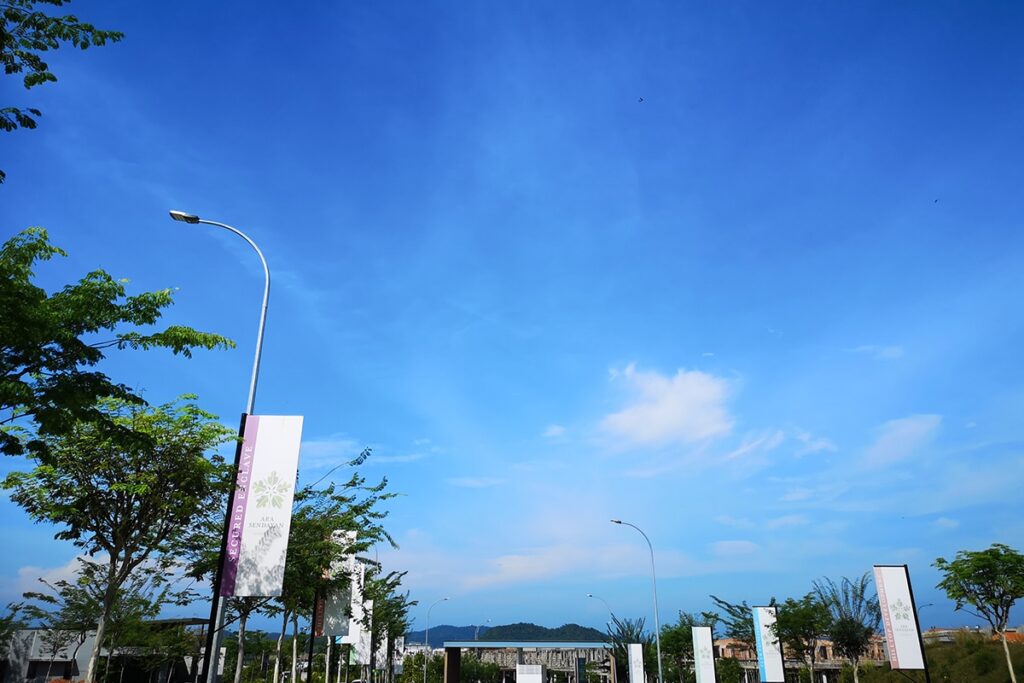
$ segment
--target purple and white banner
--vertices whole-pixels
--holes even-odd
[[[889,657],[892,669],[921,670],[926,669],[915,605],[913,599],[908,570],[906,565],[889,566],[885,565],[875,565],[874,573]]]
[[[693,626],[692,631],[693,647],[696,679],[697,683],[716,683],[716,673],[712,629],[704,626]]]
[[[777,612],[774,606],[752,607],[759,670],[761,683],[785,683],[784,662],[780,643],[773,627],[777,618]]]
[[[248,415],[245,419],[233,505],[230,518],[227,551],[224,562],[220,595],[225,596],[277,596],[281,595],[298,464],[303,418],[299,416],[262,416]]]

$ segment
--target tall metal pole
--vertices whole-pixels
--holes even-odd
[[[225,519],[221,548],[215,575],[210,624],[204,656],[203,677],[207,683],[216,683],[217,671],[225,617],[225,601],[220,595],[224,559],[229,535],[230,513],[233,506],[235,487],[231,487]],[[245,413],[243,415],[240,433],[244,430],[245,416],[253,414],[262,351],[265,326],[268,307],[270,286],[270,272],[264,255],[254,241],[241,231],[229,225],[220,222],[202,219],[198,216],[178,211],[169,211],[171,218],[177,221],[193,224],[207,224],[227,230],[239,236],[249,244],[259,257],[264,273],[264,288],[256,341],[254,358]],[[241,441],[236,449],[235,468],[237,470],[241,453]]]
[[[615,619],[614,614],[606,600],[602,598],[591,593],[587,593],[586,597],[598,600],[604,604],[610,615],[613,620]]]
[[[430,613],[435,606],[440,603],[449,600],[447,596],[434,602],[428,609],[426,618],[425,641],[426,649],[424,663],[423,682],[427,683],[427,670],[430,656],[432,653],[429,642],[429,625]]]
[[[664,683],[662,672],[662,663],[660,643],[660,624],[658,608],[657,591],[654,555],[653,547],[649,539],[642,529],[633,524],[620,520],[612,519],[611,522],[616,524],[629,526],[635,529],[643,536],[649,547],[651,560],[653,591],[656,645],[658,670],[658,683]]]

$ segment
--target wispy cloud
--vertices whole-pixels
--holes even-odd
[[[722,540],[711,543],[711,550],[712,554],[718,557],[732,557],[752,554],[759,550],[759,546],[754,542],[747,540]]]
[[[715,516],[714,521],[727,526],[744,529],[749,529],[755,526],[753,522],[746,518],[738,518],[728,515]]]
[[[904,350],[901,346],[893,345],[884,345],[868,344],[857,347],[852,351],[867,355],[879,360],[894,360],[900,358],[904,355]]]
[[[934,525],[940,529],[947,530],[953,530],[959,528],[960,522],[957,520],[945,517],[939,517],[934,521]]]
[[[875,441],[864,453],[863,465],[870,467],[884,467],[904,460],[931,441],[937,432],[942,420],[940,415],[925,414],[911,416],[887,422],[878,429]]]
[[[334,435],[320,439],[306,440],[302,442],[300,452],[301,462],[303,469],[317,469],[334,465],[353,458],[361,452],[362,445],[346,435]]]
[[[776,430],[746,437],[738,447],[725,455],[722,460],[729,461],[763,451],[770,451],[778,447],[785,439],[785,433],[781,430]]]
[[[795,452],[796,457],[822,452],[834,452],[838,450],[835,444],[829,439],[822,437],[817,437],[808,432],[801,430],[797,430],[793,436],[803,445]]]
[[[625,383],[629,389],[637,395],[635,402],[619,411],[606,416],[600,424],[604,432],[625,442],[640,445],[689,444],[730,434],[734,420],[725,406],[729,395],[729,383],[724,379],[699,371],[678,370],[673,377],[654,372],[639,372],[633,363],[621,371],[613,371],[612,377]]]
[[[505,480],[501,478],[485,477],[459,477],[457,478],[448,478],[447,481],[450,485],[467,488],[485,488],[495,486],[504,483]]]
[[[566,429],[564,426],[557,424],[552,424],[547,426],[543,432],[543,436],[550,439],[556,439],[564,436]]]
[[[806,525],[810,522],[805,516],[793,514],[794,515],[786,515],[770,519],[765,522],[765,528],[772,530]]]

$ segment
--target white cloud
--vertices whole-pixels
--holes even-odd
[[[480,477],[460,477],[458,478],[450,478],[446,481],[453,486],[469,488],[484,488],[494,486],[502,483],[506,480],[500,478]]]
[[[792,488],[785,493],[781,498],[782,501],[790,502],[794,502],[808,499],[812,496],[813,492],[812,490],[805,488]]]
[[[385,455],[383,456],[373,455],[367,460],[367,464],[404,463],[417,461],[427,457],[427,453],[418,452],[399,455]]]
[[[61,580],[73,581],[77,576],[80,566],[80,560],[89,558],[93,561],[104,562],[107,555],[100,555],[90,558],[85,555],[76,555],[63,565],[55,567],[41,567],[33,565],[22,566],[18,569],[15,577],[0,577],[0,598],[7,600],[21,599],[23,592],[34,591],[46,592],[46,588],[40,580],[44,580],[51,584]]]
[[[714,555],[718,557],[732,557],[751,554],[759,550],[759,546],[754,542],[747,540],[724,540],[711,543],[711,550]]]
[[[729,515],[721,515],[714,518],[717,523],[732,527],[746,529],[753,528],[755,525],[749,519],[743,518],[736,518]]]
[[[795,452],[796,457],[821,452],[834,452],[838,450],[834,443],[828,439],[823,437],[816,437],[808,432],[800,430],[797,430],[794,437],[804,445]]]
[[[612,379],[622,379],[638,396],[636,402],[620,411],[606,416],[600,423],[605,432],[625,441],[643,445],[661,445],[673,443],[693,443],[727,435],[732,430],[733,420],[726,407],[730,387],[726,380],[704,372],[680,370],[672,377],[653,372],[638,372],[633,363],[621,371],[611,371]]]
[[[353,439],[344,435],[334,435],[321,439],[306,440],[302,442],[300,452],[300,461],[304,470],[315,469],[331,466],[354,458],[361,452],[362,446]]]
[[[798,526],[803,526],[809,524],[809,520],[802,515],[786,515],[767,520],[765,523],[766,528],[771,530]]]
[[[549,546],[529,548],[517,553],[501,555],[487,561],[482,571],[466,575],[464,562],[462,586],[470,590],[499,585],[542,581],[558,577],[577,576],[585,572],[591,574],[597,572],[605,576],[649,575],[650,567],[646,545],[557,543]],[[669,578],[706,572],[708,567],[695,562],[683,554],[672,549],[658,549],[658,577]]]
[[[779,446],[785,440],[785,435],[782,429],[757,435],[746,437],[740,446],[725,455],[723,459],[727,461],[742,457],[760,451],[769,451]]]
[[[904,350],[901,346],[891,345],[880,345],[871,344],[860,346],[854,349],[854,352],[869,355],[878,360],[892,360],[900,358],[904,355]]]
[[[561,437],[565,434],[566,429],[564,426],[556,424],[551,424],[545,428],[543,435],[544,437],[553,439]]]
[[[939,414],[916,415],[887,422],[878,429],[878,435],[874,443],[866,450],[863,461],[865,465],[872,467],[881,467],[904,460],[930,441],[936,434],[942,419]]]
[[[952,530],[957,529],[960,525],[960,521],[953,519],[944,517],[940,517],[934,521],[935,526],[944,530]]]

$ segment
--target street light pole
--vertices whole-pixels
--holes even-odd
[[[614,614],[606,600],[602,598],[591,593],[587,593],[586,597],[598,600],[604,604],[610,615],[613,620],[615,619]]]
[[[637,530],[644,538],[648,545],[650,552],[652,575],[655,626],[658,672],[658,683],[664,683],[662,672],[662,663],[660,641],[660,623],[658,609],[657,591],[654,555],[653,547],[649,539],[642,529],[633,524],[612,518],[611,522],[616,524],[629,526]]]
[[[234,500],[235,486],[230,489],[223,532],[221,550],[215,574],[213,598],[211,608],[210,627],[208,631],[203,666],[203,677],[207,683],[216,683],[220,647],[222,642],[225,611],[225,602],[220,595],[223,565],[229,533],[230,514]],[[248,396],[240,433],[244,428],[245,416],[253,414],[261,358],[270,287],[270,272],[264,255],[254,241],[241,231],[229,225],[215,221],[202,219],[197,215],[171,210],[169,215],[174,220],[190,224],[207,224],[227,230],[239,236],[249,244],[259,257],[264,273],[264,288]],[[235,467],[237,471],[241,450],[241,441],[236,449]]]
[[[440,603],[449,600],[449,597],[443,597],[432,604],[428,609],[426,618],[425,641],[426,649],[424,663],[423,682],[427,683],[427,673],[429,658],[432,653],[429,641],[429,625],[430,613],[435,606]]]
[[[478,641],[479,631],[481,626],[479,623],[475,628],[474,641]],[[492,621],[489,617],[487,620],[486,618],[485,624],[488,624]]]

